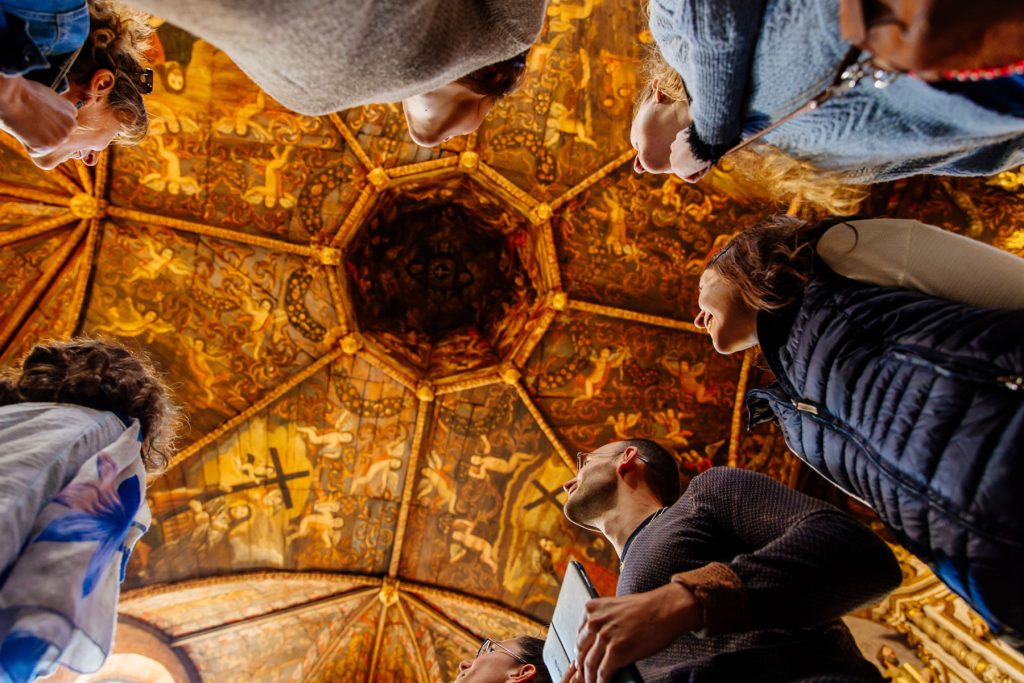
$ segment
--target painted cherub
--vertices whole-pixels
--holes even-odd
[[[641,413],[628,413],[621,411],[614,415],[610,415],[604,423],[612,426],[617,439],[624,440],[632,438],[632,430],[638,423],[641,417]]]
[[[155,335],[160,334],[170,334],[177,331],[176,326],[168,321],[160,320],[158,312],[151,309],[140,311],[136,309],[131,299],[123,299],[125,308],[117,307],[111,307],[107,311],[112,320],[108,322],[96,324],[93,329],[100,332],[106,332],[122,338],[144,336],[147,343],[152,343]]]
[[[522,452],[515,452],[507,459],[491,456],[491,446],[486,434],[481,434],[480,438],[483,445],[483,454],[476,453],[470,456],[469,476],[478,479],[486,479],[489,472],[500,474],[508,474],[515,471],[521,465],[536,459],[535,455]]]
[[[243,199],[251,204],[261,204],[269,209],[278,206],[286,209],[294,207],[297,202],[296,196],[284,190],[282,174],[291,154],[294,150],[295,145],[285,145],[282,151],[277,145],[271,149],[272,159],[265,161],[253,161],[254,165],[262,165],[264,169],[264,185],[253,185],[244,192]]]
[[[676,445],[688,445],[688,438],[692,436],[695,432],[682,428],[682,420],[692,415],[681,410],[678,411],[673,408],[668,408],[664,410],[652,413],[655,422],[665,427],[666,432],[662,438]]]
[[[612,369],[620,368],[626,359],[627,355],[622,349],[614,351],[609,347],[604,347],[597,354],[589,356],[592,366],[591,371],[583,377],[583,394],[572,399],[573,405],[585,401],[590,400],[600,393],[604,386],[609,381]]]
[[[286,539],[289,544],[299,538],[319,538],[323,545],[329,549],[340,543],[341,531],[346,521],[336,514],[340,511],[340,502],[330,500],[321,500],[313,504],[313,512],[303,517],[300,522],[297,530],[289,534]]]
[[[196,194],[201,190],[200,185],[194,176],[182,175],[181,160],[177,153],[178,145],[177,140],[165,145],[162,135],[155,135],[148,139],[154,140],[157,147],[157,155],[162,161],[162,167],[161,171],[148,174],[140,178],[139,183],[156,191],[161,192],[165,191],[173,195],[183,194],[190,195]]]
[[[492,543],[474,534],[475,522],[460,519],[453,521],[451,539],[462,546],[451,557],[451,563],[456,562],[463,558],[470,549],[479,554],[480,561],[497,574],[498,568]]]
[[[418,500],[426,501],[434,494],[445,505],[449,514],[453,513],[456,502],[456,497],[454,480],[449,473],[441,455],[436,450],[431,450],[427,457],[427,465],[420,469],[421,478],[418,483],[416,496]]]
[[[706,363],[702,362],[695,363],[691,366],[689,361],[667,358],[660,362],[671,374],[675,376],[681,388],[687,393],[691,395],[701,404],[712,402],[716,399],[705,385],[704,376],[706,372]]]

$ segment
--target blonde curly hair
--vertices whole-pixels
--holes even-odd
[[[852,183],[841,173],[822,170],[810,163],[793,158],[772,145],[760,141],[730,154],[722,159],[722,165],[726,167],[742,181],[752,184],[772,203],[810,209],[835,215],[853,215],[867,195],[867,189]],[[682,78],[667,62],[658,49],[652,45],[645,61],[646,84],[638,99],[634,112],[653,97],[655,81],[659,91],[673,101],[689,103],[690,98]]]
[[[87,84],[98,69],[106,69],[114,73],[115,83],[108,97],[108,105],[122,126],[114,139],[115,144],[130,145],[140,143],[148,131],[149,121],[144,102],[140,78],[147,62],[145,55],[150,46],[152,31],[144,15],[110,0],[89,0],[90,22],[90,33],[68,76],[72,83]]]

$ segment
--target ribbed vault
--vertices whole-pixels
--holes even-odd
[[[154,524],[132,558],[121,612],[187,656],[203,680],[284,680],[431,681],[446,678],[480,638],[536,629],[550,615],[563,569],[573,558],[586,564],[604,593],[614,591],[615,560],[608,544],[563,519],[561,484],[572,474],[572,454],[627,435],[657,438],[675,447],[688,474],[719,464],[753,468],[807,489],[816,487],[773,430],[745,431],[739,396],[765,378],[751,357],[719,357],[692,324],[699,270],[716,241],[753,223],[767,212],[754,189],[739,186],[726,165],[700,186],[632,172],[627,130],[645,33],[634,4],[553,2],[523,90],[501,102],[479,132],[427,151],[408,141],[400,108],[380,104],[316,118],[292,115],[255,88],[220,51],[162,24],[152,132],[141,146],[105,152],[95,170],[73,162],[47,173],[36,170],[11,140],[0,136],[0,360],[8,364],[40,337],[102,334],[146,350],[165,371],[189,416],[191,432],[166,473],[148,488]],[[864,212],[919,218],[1024,253],[1024,200],[1019,173],[991,180],[918,179],[875,188]],[[386,289],[391,258],[405,269],[396,282],[435,288],[405,295],[418,309],[403,317],[401,288]],[[453,322],[443,335],[423,330],[450,313]]]

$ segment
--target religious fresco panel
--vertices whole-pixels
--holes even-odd
[[[313,375],[264,411],[259,412],[153,484],[147,494],[154,519],[153,527],[140,544],[139,558],[130,565],[129,585],[139,585],[241,569],[338,570],[371,574],[381,572],[387,567],[417,404],[405,389],[360,360],[345,358]],[[352,391],[356,382],[363,390]]]
[[[566,292],[583,300],[690,321],[696,313],[697,286],[707,255],[729,235],[754,223],[761,216],[709,188],[685,183],[670,175],[661,176],[657,186],[633,171],[627,163],[578,197],[553,219],[555,239]]]
[[[400,599],[393,604],[389,604],[381,617],[380,646],[377,655],[372,679],[374,683],[406,683],[410,681],[431,680],[448,680],[452,675],[452,671],[445,671],[442,677],[423,677],[422,672],[430,673],[424,661],[425,657],[418,638],[414,634],[403,603]],[[361,673],[369,679],[369,671],[350,671],[348,675],[350,680],[357,677],[357,673]]]
[[[468,148],[468,137],[457,136],[432,148],[421,147],[413,142],[409,136],[401,103],[378,103],[347,110],[338,114],[355,136],[374,166],[387,169],[403,165],[424,162],[456,155]]]
[[[68,213],[65,207],[29,202],[19,198],[7,197],[0,188],[0,238],[16,230],[36,224],[59,215],[67,215]],[[4,247],[4,252],[17,246],[12,244]],[[68,222],[72,224],[77,222],[68,215]],[[0,256],[6,257],[7,253]],[[32,239],[38,239],[38,236]]]
[[[375,595],[361,603],[355,612],[349,614],[345,622],[346,628],[334,639],[323,644],[317,643],[316,656],[309,656],[294,679],[309,683],[335,683],[339,681],[367,681],[374,653],[379,618],[384,606]],[[403,659],[408,658],[413,653],[406,651],[403,655]],[[341,620],[337,620],[333,623],[342,624]]]
[[[147,98],[147,110],[151,117],[150,132],[141,145],[121,147],[113,156],[110,171],[110,200],[112,204],[188,220],[205,221],[210,207],[210,191],[216,179],[209,174],[209,141],[213,120],[211,111],[213,62],[216,50],[205,41],[197,41],[175,27],[162,23],[165,35],[173,31],[181,62],[173,60],[154,64],[155,82],[154,93]]]
[[[163,368],[178,367],[177,379],[198,404],[192,409],[191,425],[194,435],[205,433],[320,356],[327,329],[337,326],[336,310],[325,280],[300,257],[241,244],[125,223],[106,223],[96,280],[86,317],[85,330],[143,344]]]
[[[557,0],[547,5],[548,19],[539,38],[527,55],[527,73],[521,90],[499,101],[478,132],[483,159],[537,199],[553,200],[629,148],[629,124],[637,82],[636,72],[642,50],[636,39],[644,24],[634,8],[617,2],[588,0]]]
[[[60,183],[52,178],[50,173],[59,173],[60,171],[45,172],[34,164],[17,141],[11,136],[4,132],[0,131],[0,167],[3,171],[3,177],[4,181],[18,186],[35,188],[64,195],[68,192]],[[6,213],[0,213],[0,219],[3,219],[6,226]],[[0,199],[4,196],[0,189]]]
[[[693,474],[726,461],[732,411],[741,358],[710,353],[710,343],[705,335],[652,327],[643,324],[573,313],[559,314],[524,369],[524,380],[545,416],[559,432],[570,451],[591,450],[612,440],[636,437],[653,438],[673,448],[681,456],[683,468]]]
[[[350,616],[361,608],[366,598],[356,598],[346,601],[333,603],[319,608],[283,615],[270,622],[243,625],[239,628],[188,643],[183,648],[194,664],[204,683],[232,683],[249,680],[273,683],[284,683],[297,680],[307,680],[302,675],[308,661],[317,657],[321,645],[335,641],[343,635],[342,626]],[[339,676],[335,681],[352,680]]]
[[[35,307],[9,342],[6,350],[0,360],[7,362],[16,360],[28,353],[32,346],[42,340],[52,339],[62,334],[64,330],[73,329],[78,311],[74,308],[73,300],[76,283],[82,275],[82,269],[89,267],[83,256],[85,245],[83,240],[71,253],[67,261],[61,266],[51,287],[45,291]],[[0,325],[4,319],[0,315]]]
[[[5,285],[0,291],[0,326],[5,325],[8,315],[36,284],[43,272],[50,263],[51,257],[64,246],[75,228],[75,221],[68,225],[0,248],[0,279]],[[6,230],[13,230],[21,227],[18,223],[6,224],[7,214],[0,214],[5,223],[4,230],[0,232],[0,239]]]
[[[174,638],[242,619],[250,619],[283,609],[364,588],[364,583],[339,577],[278,574],[248,576],[242,575],[225,580],[218,578],[186,583],[177,587],[163,587],[123,593],[118,606],[118,612],[144,621]]]
[[[560,487],[573,474],[557,455],[513,389],[502,384],[439,397],[434,406],[432,433],[419,464],[418,478],[406,533],[418,539],[415,552],[403,552],[400,574],[415,580],[493,599],[538,619],[549,618],[568,558],[582,559],[596,570],[595,579],[606,591],[614,586],[614,576],[601,566],[614,566],[608,545],[566,521],[561,511],[565,496]]]
[[[461,657],[473,654],[481,641],[486,638],[501,640],[509,639],[521,635],[533,635],[542,638],[544,629],[535,621],[530,621],[525,617],[515,616],[506,610],[495,610],[480,601],[434,591],[418,591],[413,587],[407,587],[408,592],[438,612],[455,621],[473,636],[471,650]],[[426,620],[433,620],[426,612]]]
[[[432,608],[414,600],[408,600],[404,594],[401,603],[409,619],[409,628],[415,640],[416,650],[422,654],[422,661],[427,680],[434,681],[449,680],[458,669],[459,663],[474,654],[479,646],[479,641],[450,624],[454,623],[441,618]],[[461,612],[457,610],[451,613],[461,622],[462,618]]]

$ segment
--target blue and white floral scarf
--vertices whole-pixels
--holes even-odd
[[[146,475],[140,455],[140,424],[136,419],[116,441],[86,461],[71,482],[41,512],[25,547],[0,586],[0,682],[21,683],[52,673],[59,664],[79,673],[93,672],[101,668],[111,648],[116,621],[120,586],[132,547],[149,526],[151,516],[145,500]]]

